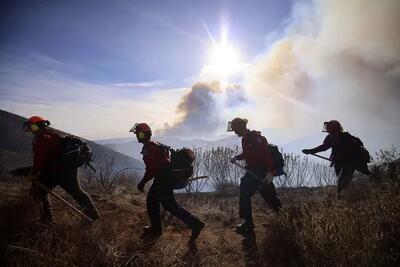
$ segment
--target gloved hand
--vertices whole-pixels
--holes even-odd
[[[235,163],[237,161],[237,157],[236,156],[231,159],[230,160],[231,163]]]
[[[30,166],[26,167],[20,167],[13,170],[9,172],[12,176],[19,177],[24,177],[30,174],[32,167],[33,166]]]
[[[144,192],[145,181],[144,183],[143,180],[142,181],[141,180],[137,186],[137,188],[140,192]]]
[[[311,154],[312,152],[312,150],[310,149],[304,149],[301,151],[305,154]]]
[[[268,184],[273,182],[274,175],[273,172],[267,172],[267,173],[263,179],[263,183]]]

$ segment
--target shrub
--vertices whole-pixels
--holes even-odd
[[[387,148],[379,150],[375,155],[372,160],[372,170],[371,179],[378,183],[385,181],[400,181],[400,151],[398,147],[392,146]]]
[[[305,203],[284,211],[281,216],[273,221],[264,242],[264,258],[265,262],[275,266],[287,265],[292,266],[306,265],[311,266],[369,266],[373,265],[384,266],[391,266],[400,260],[400,184],[392,183],[372,190],[370,197],[366,200],[354,202],[336,201],[333,197],[320,201],[309,201]]]

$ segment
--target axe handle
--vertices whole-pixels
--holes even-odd
[[[244,170],[252,176],[254,176],[252,177],[259,181],[262,182],[262,178],[261,180],[255,173],[239,164],[237,162],[233,162],[233,164],[234,164],[240,168]]]
[[[208,178],[208,176],[197,176],[199,177],[195,177],[188,179],[188,182],[190,182],[201,179]]]
[[[310,153],[310,155],[312,155],[316,157],[330,161],[333,161],[331,159],[323,156],[317,155],[319,154]]]

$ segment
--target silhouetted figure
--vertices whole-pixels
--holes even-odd
[[[175,199],[171,177],[171,166],[169,150],[159,143],[151,141],[151,137],[152,133],[150,127],[145,123],[138,123],[129,131],[135,133],[138,141],[143,144],[142,154],[144,162],[146,166],[146,171],[144,176],[137,187],[139,191],[143,192],[145,184],[149,181],[154,178],[153,183],[147,195],[146,203],[147,205],[147,210],[151,225],[144,228],[145,233],[154,236],[158,236],[162,234],[162,229],[160,213],[160,204],[166,210],[184,222],[192,231],[191,239],[193,240],[197,238],[205,224],[177,203]]]
[[[369,175],[370,173],[367,164],[370,160],[370,155],[359,138],[352,136],[349,132],[344,132],[340,123],[336,120],[332,120],[324,123],[323,131],[328,133],[322,145],[311,149],[305,149],[301,151],[306,154],[313,154],[331,149],[332,151],[330,158],[332,162],[331,166],[334,166],[336,174],[338,177],[338,193],[342,192],[349,184],[353,177],[355,170],[357,170],[364,174]]]
[[[268,144],[267,140],[260,132],[247,129],[247,119],[235,118],[228,126],[228,131],[234,131],[237,136],[242,137],[242,148],[243,152],[231,159],[231,163],[240,160],[245,160],[247,169],[258,176],[258,179],[254,177],[248,172],[241,178],[239,201],[239,214],[240,218],[244,219],[244,222],[237,226],[236,231],[239,233],[245,233],[252,230],[254,226],[252,215],[251,198],[258,189],[264,199],[274,211],[278,212],[281,207],[281,202],[277,197],[275,187],[272,181],[275,174],[271,155],[266,148]]]
[[[38,116],[30,117],[25,123],[23,127],[24,131],[32,133],[34,137],[32,145],[33,153],[33,166],[28,176],[30,180],[36,180],[51,190],[58,185],[64,189],[68,193],[77,201],[85,214],[93,220],[98,219],[99,215],[94,203],[88,194],[81,188],[77,172],[77,167],[71,164],[65,159],[64,150],[60,134],[48,128],[50,122]],[[52,223],[53,219],[53,215],[48,193],[32,182],[31,194],[39,205],[40,215],[42,222],[47,223]]]

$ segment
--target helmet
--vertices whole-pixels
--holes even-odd
[[[140,132],[151,132],[151,129],[147,123],[136,123],[130,130],[129,132],[134,132],[132,133],[138,134]]]
[[[39,116],[33,116],[28,119],[28,120],[24,122],[23,127],[23,131],[27,131],[26,132],[30,131],[35,132],[39,130],[41,128],[46,127],[50,125],[50,122],[47,120]]]
[[[330,120],[332,121],[324,122],[323,127],[323,132],[334,133],[344,132],[343,131],[343,129],[339,121],[335,120]]]
[[[151,129],[148,124],[144,123],[136,123],[130,130],[130,132],[132,132],[136,134],[139,140],[143,140],[147,137],[151,136]]]
[[[29,118],[27,122],[31,124],[46,123],[48,123],[49,126],[50,122],[39,116],[33,116]]]
[[[243,127],[247,125],[248,120],[237,117],[238,118],[233,119],[233,120],[228,122],[227,132],[233,131],[241,127]]]

